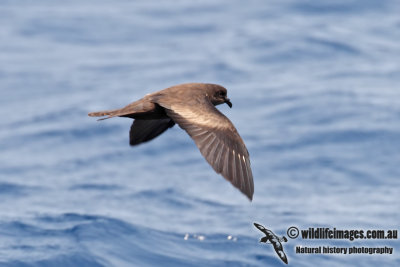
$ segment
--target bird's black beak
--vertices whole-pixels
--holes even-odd
[[[226,97],[225,102],[231,109],[232,107],[232,103],[231,103],[229,98],[227,98]]]

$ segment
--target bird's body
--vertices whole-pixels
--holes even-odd
[[[226,88],[214,84],[190,83],[178,85],[153,93],[145,95],[143,98],[120,109],[88,113],[91,116],[108,116],[99,120],[115,117],[128,117],[134,119],[130,132],[130,145],[134,146],[151,140],[177,124],[189,134],[195,142],[204,157],[217,173],[220,173],[251,200],[254,192],[253,178],[250,166],[249,155],[244,143],[233,124],[215,106],[226,102],[231,107],[232,105],[226,94]]]

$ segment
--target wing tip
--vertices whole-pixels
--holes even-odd
[[[218,170],[214,168],[215,172],[219,174],[225,179],[231,183],[233,187],[234,187],[247,197],[247,199],[251,202],[252,202],[254,193],[254,184],[252,176],[251,178],[252,184],[251,182],[250,188],[245,186],[246,187],[242,187],[242,186],[237,184],[234,180],[230,178],[223,173],[223,170],[219,171]]]
[[[252,202],[253,198],[253,192],[243,191],[240,189],[241,192],[247,197],[250,202]]]
[[[254,193],[254,186],[253,177],[251,176],[248,182],[250,182],[251,183],[247,183],[244,181],[242,181],[242,184],[239,184],[233,183],[233,180],[230,181],[234,187],[235,187],[241,191],[249,200],[251,202],[252,202]],[[241,179],[243,180],[243,178]]]
[[[288,260],[285,254],[282,256],[280,256],[281,260],[286,264],[288,264]]]

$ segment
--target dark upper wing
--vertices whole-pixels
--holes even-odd
[[[283,250],[283,248],[280,242],[273,244],[274,246],[274,248],[277,254],[280,258],[281,260],[287,264],[288,264],[287,256],[286,255]]]
[[[270,234],[266,231],[269,229],[267,229],[263,226],[257,223],[254,223],[255,227],[261,231],[266,234]]]
[[[168,116],[189,134],[199,148],[201,153],[216,172],[222,174],[222,176],[230,182],[251,200],[254,192],[254,188],[252,172],[250,166],[249,155],[244,143],[232,123],[208,101],[200,99],[193,106],[186,103],[163,103],[162,99],[159,99],[158,104],[164,107]]]
[[[169,128],[173,127],[175,124],[171,119],[167,118],[168,119],[161,119],[147,120],[135,119],[130,129],[130,145],[133,146],[153,139],[164,132]]]

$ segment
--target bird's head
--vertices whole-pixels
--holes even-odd
[[[227,90],[223,87],[218,85],[214,85],[214,84],[209,86],[207,94],[211,101],[213,105],[217,105],[225,103],[231,108],[232,106],[232,104],[227,96]]]
[[[262,237],[259,242],[267,243],[269,240],[267,236],[263,237]]]

